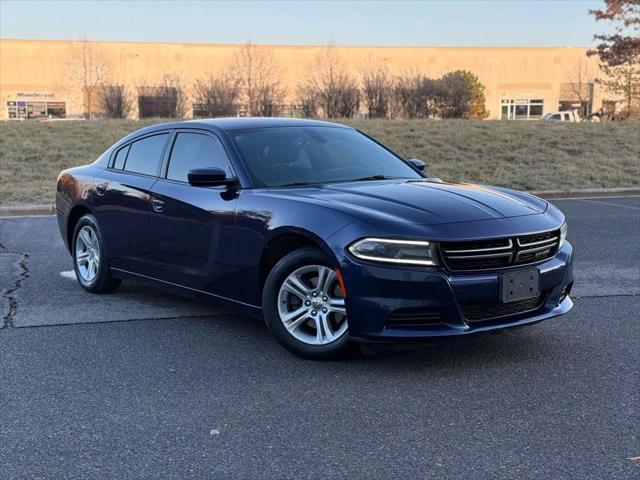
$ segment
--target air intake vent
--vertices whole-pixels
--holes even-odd
[[[387,328],[410,327],[419,327],[439,325],[443,322],[444,318],[443,312],[423,309],[397,309],[389,317],[385,325]]]
[[[573,285],[573,282],[570,282],[570,283],[564,286],[559,297],[558,304],[562,303],[564,300],[569,294]]]
[[[546,293],[537,297],[506,303],[481,304],[465,305],[461,306],[462,314],[467,323],[478,322],[513,316],[535,311],[541,308],[544,302]]]
[[[516,237],[493,239],[458,242],[442,242],[440,248],[445,265],[453,271],[483,270],[504,268],[512,266],[531,264],[553,257],[558,251],[560,232],[556,230],[541,233]]]

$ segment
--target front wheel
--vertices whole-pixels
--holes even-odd
[[[347,352],[350,344],[344,294],[336,271],[321,252],[315,249],[303,248],[290,253],[281,259],[268,275],[263,293],[263,309],[266,322],[277,341],[285,348],[295,354],[306,358],[317,359],[337,357]]]
[[[74,264],[74,270],[78,281],[83,288],[92,293],[107,293],[115,291],[121,285],[121,280],[112,278],[108,266],[104,243],[95,217],[90,214],[86,214],[77,222],[74,232],[72,245]]]

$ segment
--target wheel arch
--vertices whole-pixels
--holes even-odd
[[[78,222],[85,214],[92,213],[90,209],[86,205],[82,204],[78,204],[73,207],[69,212],[67,219],[66,236],[67,246],[70,253],[73,249],[72,245],[74,231],[76,226]]]
[[[261,255],[259,265],[259,292],[261,296],[268,275],[277,262],[287,254],[296,249],[307,247],[313,247],[323,252],[333,262],[335,267],[339,266],[335,255],[323,239],[314,233],[304,229],[293,227],[280,227],[273,231],[266,240]]]

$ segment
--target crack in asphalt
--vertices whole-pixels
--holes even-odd
[[[232,317],[236,317],[241,314],[229,312],[231,313],[217,313],[197,315],[186,315],[166,316],[139,318],[121,319],[117,320],[95,321],[87,321],[77,322],[29,325],[14,327],[17,329],[30,329],[50,327],[63,327],[85,325],[93,325],[114,324],[151,321],[168,320],[199,319],[217,318]]]
[[[7,300],[9,307],[9,311],[4,317],[2,326],[0,328],[4,329],[12,327],[16,312],[17,312],[18,304],[16,293],[21,287],[24,280],[25,280],[29,277],[28,262],[29,255],[27,253],[23,253],[19,264],[21,271],[18,277],[12,286],[3,292],[2,297]]]
[[[4,244],[0,242],[0,254],[3,253],[9,253],[8,249],[4,245]]]

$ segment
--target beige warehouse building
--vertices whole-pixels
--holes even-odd
[[[515,120],[535,119],[546,113],[577,106],[576,87],[582,92],[581,97],[587,99],[590,111],[608,108],[607,97],[594,81],[598,71],[597,59],[586,57],[586,48],[560,47],[555,48],[491,47],[454,48],[444,47],[336,47],[335,51],[349,71],[358,78],[364,69],[376,64],[385,65],[391,73],[420,72],[434,78],[455,70],[468,70],[476,74],[485,87],[486,107],[492,119]],[[84,115],[83,89],[74,72],[80,42],[2,39],[0,45],[0,119],[22,119],[46,117],[78,117]],[[243,45],[230,45],[106,42],[91,42],[104,70],[105,83],[124,84],[134,93],[146,86],[152,86],[167,74],[178,75],[187,86],[211,72],[222,71]],[[287,103],[294,106],[296,85],[306,77],[323,46],[259,46],[271,50],[282,68],[282,77],[287,90]],[[187,100],[187,117],[194,116],[193,104]]]

